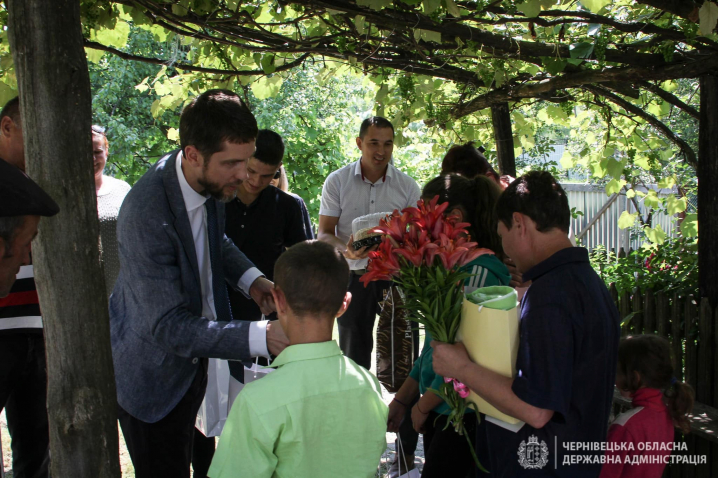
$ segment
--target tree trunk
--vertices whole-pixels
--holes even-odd
[[[711,305],[714,309],[718,304],[718,249],[716,245],[718,238],[718,174],[718,75],[705,75],[700,78],[700,94],[699,157],[697,174],[699,183],[698,192],[699,258],[699,279],[701,296],[708,298]]]
[[[515,177],[516,173],[513,139],[511,120],[508,103],[502,103],[491,106],[493,128],[497,147],[497,152],[500,174]]]
[[[117,404],[109,334],[109,316],[98,243],[99,232],[93,174],[91,135],[91,96],[88,70],[82,42],[79,0],[8,0],[10,38],[20,94],[21,114],[28,174],[56,200],[61,210],[57,216],[41,220],[39,236],[33,245],[33,258],[44,326],[48,374],[48,406],[51,454],[51,475],[57,477],[120,478],[117,420]]]

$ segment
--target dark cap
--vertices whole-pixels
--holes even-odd
[[[0,217],[31,215],[52,216],[59,212],[59,207],[53,199],[21,170],[0,158]]]

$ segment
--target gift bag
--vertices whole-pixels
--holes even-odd
[[[255,361],[251,367],[244,366],[244,383],[240,382],[234,378],[230,376],[229,385],[229,394],[228,413],[237,397],[246,384],[253,382],[265,376],[276,369],[265,367],[258,365],[258,361],[255,357]]]
[[[390,393],[394,393],[398,390],[409,375],[414,363],[414,336],[412,332],[412,323],[408,318],[408,311],[402,307],[402,299],[399,290],[395,285],[384,291],[384,299],[381,303],[381,309],[376,338],[376,374],[378,379]]]
[[[403,449],[402,444],[402,440],[397,432],[397,441],[396,441],[398,449],[397,452],[397,457],[399,466],[398,470],[400,474],[398,478],[420,478],[421,474],[417,467],[407,471],[408,467],[408,463],[406,461],[406,456]]]
[[[210,358],[208,362],[207,381],[207,387],[204,399],[198,412],[195,425],[206,437],[212,437],[220,435],[227,418],[229,402],[229,385],[230,377],[228,364],[226,360]]]
[[[461,321],[457,338],[463,342],[472,360],[488,369],[507,377],[514,377],[516,373],[515,368],[519,342],[518,311],[517,294],[513,288],[506,286],[495,286],[476,289],[464,298]],[[521,424],[520,420],[509,416],[499,411],[472,391],[467,399],[476,404],[480,412],[512,425]]]

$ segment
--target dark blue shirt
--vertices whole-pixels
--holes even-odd
[[[279,256],[289,247],[304,240],[313,239],[313,234],[302,198],[284,192],[273,186],[269,186],[263,190],[252,204],[246,205],[237,198],[226,204],[226,234],[235,244],[269,280],[273,280],[274,266]],[[229,295],[234,319],[245,320],[260,320],[262,314],[256,303],[239,292],[229,288]]]
[[[523,274],[523,279],[532,283],[522,302],[519,349],[517,359],[517,376],[512,385],[513,392],[522,400],[536,407],[555,411],[553,417],[542,429],[536,429],[527,424],[516,434],[488,422],[487,432],[490,450],[492,476],[509,477],[531,476],[598,477],[601,464],[578,464],[570,455],[599,459],[604,453],[600,450],[571,449],[605,442],[616,374],[620,321],[617,309],[604,283],[591,267],[586,248],[571,247],[561,250]],[[526,468],[526,464],[541,465],[544,457],[548,463],[535,469]]]

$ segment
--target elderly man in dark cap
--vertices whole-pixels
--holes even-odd
[[[46,379],[43,337],[41,333],[28,333],[20,322],[11,317],[0,320],[8,322],[0,335],[0,410],[6,407],[6,415],[12,440],[13,462],[13,477],[48,477],[49,452],[46,407]],[[59,207],[43,190],[18,168],[0,159],[0,298],[8,296],[21,266],[30,264],[30,244],[37,232],[37,227],[41,216],[51,216],[57,214]],[[22,291],[13,290],[13,294],[22,294]]]
[[[8,295],[21,265],[29,264],[30,244],[37,232],[37,227],[41,216],[52,216],[59,212],[59,208],[52,198],[24,173],[17,168],[0,159],[0,298]]]

